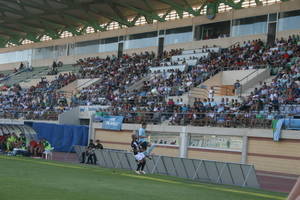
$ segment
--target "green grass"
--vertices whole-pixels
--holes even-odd
[[[171,200],[257,200],[255,199],[268,200],[285,199],[286,194],[236,187],[199,183],[177,178],[158,175],[136,175],[132,172],[124,170],[118,170],[106,169],[95,166],[91,166],[72,164],[18,157],[10,157],[0,156],[0,200],[87,200],[91,199],[108,200],[125,200],[129,199],[158,200],[162,199]]]

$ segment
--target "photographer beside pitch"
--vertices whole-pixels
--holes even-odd
[[[92,164],[96,165],[97,161],[97,156],[96,158],[95,150],[98,150],[103,149],[103,145],[100,142],[100,140],[96,140],[96,144],[94,144],[93,140],[90,140],[90,142],[88,146],[87,146],[85,151],[83,152],[82,153],[82,159],[81,163],[85,163],[86,158],[87,156],[87,160],[86,164]]]

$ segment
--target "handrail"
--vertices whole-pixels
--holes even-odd
[[[24,69],[23,69],[20,71],[18,71],[14,73],[0,79],[0,82],[8,80],[10,78],[23,72],[25,72],[29,69],[26,68]]]
[[[243,78],[240,80],[239,81],[241,82],[249,77],[253,74],[257,72],[258,72],[259,69],[256,69],[256,70],[247,75]]]
[[[236,42],[228,47],[228,48],[232,48],[234,46],[238,44],[240,44],[239,40],[238,42]]]
[[[203,114],[208,114],[225,115],[236,115],[255,114],[263,115],[264,116],[272,114],[281,115],[289,116],[288,115],[288,114],[281,113],[283,114],[278,113],[266,112],[262,114],[258,111],[250,111],[252,112],[240,113],[236,113],[212,112],[193,112],[193,113],[202,115]],[[105,112],[107,114],[119,113],[120,114],[124,113],[125,114],[131,113],[140,114],[153,114],[158,112],[145,111],[101,111],[101,110],[97,112]],[[159,112],[161,114],[177,114],[188,115],[191,113],[185,112]]]
[[[183,51],[197,50],[204,49],[217,48],[223,48],[220,46],[216,46],[214,47],[200,48],[198,48],[194,49],[196,48],[192,49],[183,49]]]
[[[97,78],[91,78],[90,80],[84,83],[83,83],[75,88],[75,90],[79,90],[77,89],[85,85],[90,82],[94,81],[94,79],[98,79]],[[98,82],[100,80],[100,78],[98,78],[99,80],[95,81],[94,83]],[[79,80],[78,78],[77,80]]]

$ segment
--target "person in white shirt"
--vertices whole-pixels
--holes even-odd
[[[215,94],[214,90],[214,89],[215,88],[211,87],[208,93],[208,98],[210,99],[214,98],[214,92]]]

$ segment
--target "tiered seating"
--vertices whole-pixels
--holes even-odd
[[[192,77],[199,77],[204,73],[213,71],[219,67],[230,66],[231,69],[248,69],[263,64],[267,64],[273,67],[286,66],[290,60],[297,61],[295,57],[299,57],[299,47],[294,40],[284,41],[285,40],[277,41],[277,51],[264,47],[262,41],[256,41],[244,43],[243,46],[234,46],[233,48],[222,50],[221,54],[214,54],[208,59],[201,59],[195,68],[184,72],[177,70],[169,72],[170,75],[160,74],[150,81],[144,84],[144,87],[140,90],[122,97],[115,103],[115,107],[111,109],[111,113],[125,115],[127,122],[134,122],[153,119],[157,122],[168,118],[172,124],[216,125],[227,126],[244,126],[245,123],[250,127],[269,127],[271,120],[279,116],[278,110],[279,106],[278,101],[283,104],[293,104],[298,103],[299,97],[298,87],[296,86],[300,69],[299,63],[294,63],[288,73],[285,72],[286,68],[279,73],[277,80],[273,81],[276,87],[263,86],[252,94],[255,95],[247,97],[243,102],[222,100],[221,102],[216,102],[212,99],[196,100],[194,105],[185,105],[182,101],[174,102],[170,99],[167,103],[164,97],[183,94],[188,91],[186,83],[193,85],[197,84],[192,78],[190,82],[185,78]],[[265,107],[270,108],[268,112],[264,112]],[[245,57],[245,61],[239,58]],[[281,95],[276,96],[277,92]]]
[[[3,84],[8,85],[12,85],[17,84],[21,82],[25,82],[30,80],[31,79],[37,79],[44,75],[45,72],[47,71],[48,67],[37,67],[30,71],[25,71],[18,74],[10,78],[3,82]]]
[[[64,96],[56,93],[57,90],[72,82],[76,79],[76,74],[67,73],[63,75],[59,75],[55,80],[49,81],[45,78],[41,78],[41,81],[35,86],[33,86],[28,89],[23,89],[17,84],[14,85],[5,89],[0,96],[0,104],[1,110],[0,114],[2,118],[14,118],[39,119],[57,120],[57,115],[62,112],[66,109],[68,109],[68,105]]]
[[[6,115],[13,115],[22,112],[28,112],[26,118],[50,118],[44,116],[45,110],[57,114],[69,108],[63,97],[57,94],[57,90],[78,78],[99,78],[98,82],[82,90],[72,97],[72,106],[85,105],[105,105],[111,107],[106,112],[116,115],[124,115],[127,122],[138,122],[144,120],[159,122],[167,120],[172,124],[214,125],[227,126],[244,126],[245,122],[248,126],[269,126],[270,120],[280,115],[280,105],[297,105],[300,101],[299,81],[300,77],[300,50],[295,37],[288,40],[278,40],[275,47],[269,48],[260,40],[251,41],[225,49],[214,48],[210,49],[206,48],[205,52],[198,52],[202,49],[193,51],[175,50],[168,52],[164,52],[164,57],[158,60],[153,53],[135,54],[131,56],[125,55],[120,58],[109,57],[105,59],[95,58],[80,59],[76,65],[80,69],[77,75],[69,74],[53,82],[41,81],[38,85],[27,90],[23,90],[16,85],[10,89],[10,93],[4,94],[0,97],[0,102]],[[190,91],[190,89],[199,85],[217,71],[229,69],[234,70],[252,69],[258,66],[268,66],[274,68],[282,68],[271,85],[263,84],[242,101],[223,99],[217,103],[213,98],[198,99],[192,104],[185,103],[179,97]],[[188,58],[194,54],[200,55],[195,66],[184,66],[184,70],[180,68],[173,68],[167,69],[167,66],[162,67],[160,73],[152,71],[151,66],[157,66],[163,63],[174,64],[172,58]],[[140,86],[135,89],[128,90],[133,84],[146,78]],[[71,70],[74,66],[65,66],[65,70]],[[173,96],[178,96],[176,101],[171,100]],[[149,72],[153,72],[149,79]],[[175,66],[181,66],[177,62]]]
[[[127,88],[147,75],[148,69],[152,62],[155,57],[153,53],[146,53],[138,55],[136,54],[132,56],[125,55],[121,58],[111,57],[107,57],[106,59],[94,58],[88,58],[83,60],[79,60],[77,63],[81,68],[79,72],[79,78],[100,78],[100,80],[94,84],[84,89],[78,94],[73,96],[72,101],[72,105],[76,105],[107,104],[117,98],[117,93],[121,95],[126,93]]]
[[[33,71],[32,71],[21,73],[19,78],[17,77],[16,76],[16,80],[10,80],[9,84],[7,85],[12,85],[16,83],[18,83],[23,87],[28,88],[35,85],[39,82],[42,77],[46,77],[48,81],[50,81],[54,80],[57,75],[67,73],[72,73],[77,74],[79,70],[79,67],[74,66],[70,65],[63,65],[62,67],[58,67],[57,70],[58,74],[56,75],[48,75],[49,69],[49,67],[39,67],[33,68]]]

